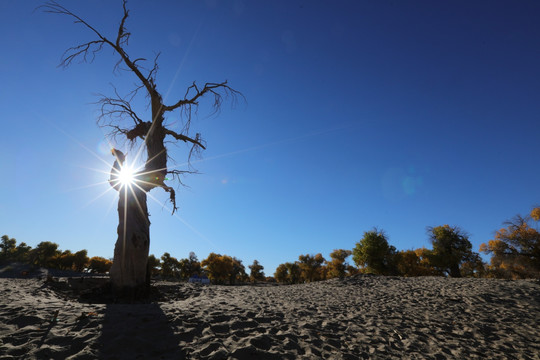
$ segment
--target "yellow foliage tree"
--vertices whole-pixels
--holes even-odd
[[[430,263],[439,271],[452,277],[461,277],[460,267],[462,263],[473,256],[472,247],[467,235],[463,230],[456,226],[443,225],[435,227],[428,227],[428,232],[433,249],[428,256]]]
[[[387,237],[384,231],[375,228],[373,230],[365,232],[363,237],[356,245],[352,252],[354,263],[359,267],[361,272],[366,273],[371,273],[387,275],[393,274],[395,271],[394,260],[396,249],[394,246],[389,245]]]
[[[482,260],[478,253],[474,252],[468,256],[460,265],[460,271],[463,277],[474,277],[476,278],[485,277],[486,271],[486,264]]]
[[[253,264],[248,266],[250,270],[250,279],[252,282],[263,281],[265,280],[265,276],[264,271],[263,273],[264,267],[257,261],[259,260],[254,260]]]
[[[16,239],[12,238],[11,239],[8,235],[4,235],[1,237],[0,248],[0,260],[12,260],[13,254],[16,250]]]
[[[242,282],[247,282],[249,281],[249,277],[245,271],[245,267],[242,263],[242,260],[235,258],[237,257],[232,257],[233,269],[232,271],[229,275],[229,283],[232,284],[239,282],[244,283]]]
[[[180,277],[179,261],[174,257],[173,257],[167,252],[165,252],[161,257],[161,274],[163,277],[170,278],[176,278]]]
[[[436,270],[431,265],[428,259],[429,250],[425,248],[419,248],[421,249],[401,251],[396,254],[395,259],[397,270],[400,275],[409,277],[410,276],[428,276],[437,274]]]
[[[330,256],[332,260],[329,262],[327,262],[327,278],[335,278],[337,277],[342,278],[346,275],[349,268],[349,264],[345,261],[347,257],[353,254],[351,250],[338,249],[331,252]]]
[[[244,281],[248,278],[241,260],[226,255],[222,255],[214,253],[210,253],[208,257],[200,263],[202,267],[208,275],[209,279],[218,284],[222,284],[228,281],[232,284],[238,281]]]
[[[109,260],[102,257],[96,257],[98,256],[90,258],[89,263],[89,269],[94,273],[107,273],[110,269],[112,265],[112,261]]]
[[[54,257],[53,261],[54,267],[59,269],[62,270],[72,270],[74,262],[74,254],[69,250],[65,250],[60,254],[58,254]]]
[[[81,272],[85,269],[89,262],[89,258],[87,255],[87,250],[80,250],[73,254],[73,269],[76,271]]]
[[[315,255],[310,255],[308,254],[299,256],[299,265],[301,272],[301,277],[303,281],[308,282],[318,281],[321,280],[323,275],[322,266],[325,261],[323,255],[319,253]]]
[[[300,266],[298,262],[290,263],[292,262],[288,262],[279,265],[275,271],[274,276],[277,282],[281,283],[296,284],[302,282],[301,270]]]
[[[536,207],[531,211],[530,215],[533,220],[538,221],[540,220],[540,207]]]
[[[274,276],[275,280],[279,283],[286,283],[288,278],[288,273],[287,268],[285,264],[280,264],[276,269]]]
[[[488,275],[494,277],[510,278],[515,279],[521,278],[540,277],[540,233],[537,228],[533,227],[532,221],[540,221],[540,208],[537,207],[532,210],[529,216],[522,217],[518,215],[509,221],[505,222],[506,227],[497,231],[494,239],[480,245],[480,252],[492,255],[488,269]]]

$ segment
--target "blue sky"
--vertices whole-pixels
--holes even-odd
[[[401,250],[429,246],[426,226],[457,225],[469,233],[474,250],[491,238],[502,222],[539,204],[538,134],[540,129],[540,3],[533,1],[339,1],[129,1],[130,15],[127,26],[132,33],[128,54],[151,59],[161,50],[157,83],[168,104],[180,98],[191,83],[227,81],[247,99],[234,106],[225,102],[218,116],[209,116],[208,103],[202,103],[193,131],[201,131],[209,146],[201,161],[192,164],[202,173],[184,179],[188,187],[178,189],[179,212],[172,217],[165,192],[156,189],[151,192],[151,253],[161,256],[165,251],[180,259],[194,251],[202,261],[211,251],[238,257],[247,265],[258,259],[270,275],[280,263],[297,260],[299,254],[322,253],[326,258],[334,248],[352,249],[365,232],[376,226],[385,230],[392,245]],[[125,91],[137,80],[129,73],[111,71],[117,59],[107,48],[91,64],[74,64],[66,70],[57,67],[64,49],[93,39],[91,32],[67,18],[33,11],[42,1],[1,1],[0,6],[1,141],[0,164],[0,232],[35,247],[40,241],[54,241],[63,249],[87,249],[90,256],[112,257],[117,229],[116,192],[108,190],[107,174],[113,161],[102,130],[96,125],[98,93],[111,94],[111,83]],[[113,39],[122,14],[120,1],[63,1],[62,3]],[[184,169],[187,149],[182,144],[169,152]],[[146,116],[143,98],[135,106]],[[168,119],[173,126],[178,117]]]

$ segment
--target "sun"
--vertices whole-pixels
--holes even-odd
[[[121,168],[120,172],[118,174],[118,182],[123,186],[129,186],[135,183],[135,171],[133,167],[126,164],[124,164]]]

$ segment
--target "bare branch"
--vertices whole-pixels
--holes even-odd
[[[129,40],[130,34],[124,26],[129,15],[129,11],[126,6],[126,0],[123,0],[123,16],[118,29],[116,40],[114,43],[101,34],[101,33],[80,17],[53,0],[37,8],[47,13],[66,15],[75,19],[73,22],[82,24],[96,34],[99,39],[91,41],[81,45],[70,48],[64,53],[60,66],[68,67],[74,59],[82,56],[84,62],[86,61],[90,51],[92,51],[93,56],[106,44],[113,48],[120,56],[122,60],[127,66],[139,79],[147,90],[150,95],[155,94],[155,86],[148,79],[152,76],[144,76],[136,63],[130,60],[128,55],[122,47],[127,45]],[[114,69],[116,69],[120,62],[115,65]]]
[[[161,54],[161,52],[158,52],[155,57],[154,59],[154,63],[152,69],[150,69],[147,78],[147,80],[155,86],[155,78],[157,73],[158,67],[159,69],[157,61],[159,57]]]
[[[188,187],[187,185],[183,183],[181,177],[187,175],[194,174],[198,174],[198,172],[194,170],[168,170],[166,173],[171,175],[171,180],[178,182],[178,184],[183,186]]]
[[[118,31],[117,39],[116,44],[119,48],[123,45],[128,45],[129,38],[131,34],[129,33],[125,27],[125,23],[129,15],[129,11],[126,6],[126,0],[123,0],[123,10],[124,14],[121,21]]]
[[[190,129],[192,115],[197,113],[199,104],[199,99],[208,94],[213,95],[213,110],[212,115],[219,111],[224,98],[232,97],[234,104],[236,101],[237,96],[244,97],[241,93],[233,89],[225,81],[221,83],[206,83],[201,90],[195,82],[187,88],[184,98],[173,105],[169,106],[163,106],[163,112],[170,111],[180,108],[181,116],[184,122],[183,125],[182,134],[188,134]],[[191,149],[189,157],[191,158],[194,152],[198,152],[200,148],[205,149],[205,146],[195,147]],[[195,141],[200,142],[200,136],[198,133]]]
[[[172,111],[180,107],[188,105],[198,105],[198,100],[207,93],[211,93],[214,97],[214,102],[213,107],[217,112],[223,100],[223,96],[231,96],[234,98],[239,95],[239,96],[243,96],[241,93],[233,89],[227,85],[227,81],[220,83],[206,83],[203,88],[204,89],[199,89],[195,82],[187,89],[184,99],[179,100],[176,104],[169,106],[164,106],[163,109],[165,111]],[[194,90],[195,94],[188,97]]]
[[[174,213],[174,212],[178,210],[176,203],[175,191],[172,187],[164,186],[163,189],[170,194],[169,196],[171,203],[173,207],[172,212],[173,215]]]
[[[103,118],[119,119],[121,120],[125,118],[126,116],[132,119],[136,125],[143,122],[143,121],[136,113],[131,107],[130,102],[121,98],[113,98],[105,96],[100,94],[101,98],[97,103],[101,105],[101,113],[98,119],[99,124]]]
[[[188,157],[188,162],[190,162],[193,155],[195,154],[198,156],[200,156],[201,151],[201,148],[205,150],[206,149],[205,147],[201,145],[200,147],[193,145],[191,149],[190,150]],[[199,143],[200,141],[200,143],[204,142],[201,137],[201,135],[200,133],[196,133],[196,135],[195,140]]]
[[[124,62],[128,67],[139,79],[146,88],[149,94],[152,95],[155,91],[155,86],[152,86],[148,79],[150,75],[146,77],[142,74],[136,62],[139,58],[134,61],[130,60],[128,55],[125,51],[123,47],[127,45],[129,40],[130,34],[125,27],[125,23],[129,15],[129,11],[126,6],[126,0],[123,0],[123,10],[124,14],[120,23],[116,40],[116,43],[111,45],[121,57]]]
[[[137,136],[130,136],[135,128],[139,125],[143,124],[144,122],[133,109],[130,102],[132,98],[126,99],[119,95],[117,90],[113,85],[113,89],[116,97],[112,97],[99,94],[100,98],[96,103],[100,105],[100,113],[97,122],[100,127],[107,127],[113,129],[109,135],[110,136],[115,139],[118,135],[122,134],[129,140],[133,142]],[[136,126],[132,129],[128,129],[115,125],[115,123],[120,123],[127,118],[131,119]],[[141,140],[145,138],[140,135]]]
[[[141,84],[139,85],[135,83],[134,85],[134,89],[128,93],[126,97],[129,98],[126,100],[131,102],[137,94],[140,89],[144,88],[144,85]]]
[[[135,66],[136,64],[136,62],[139,61],[146,61],[146,59],[144,58],[138,58],[134,60],[133,63]]]
[[[103,41],[108,41],[102,35],[101,33],[94,28],[81,18],[53,0],[48,2],[41,6],[37,7],[37,9],[41,9],[45,12],[55,14],[66,15],[74,18],[75,19],[74,23],[81,23],[91,30]],[[125,0],[124,3],[125,6]]]
[[[201,149],[206,149],[205,145],[203,145],[202,140],[199,133],[197,133],[195,139],[194,139],[182,134],[179,134],[171,130],[165,128],[165,133],[173,137],[177,140],[183,141],[185,142],[189,142],[195,145],[196,146],[203,148]]]
[[[50,1],[41,6],[37,7],[47,13],[66,15],[75,19],[74,23],[78,23],[82,24],[91,30],[98,36],[99,40],[95,40],[76,46],[70,48],[65,51],[60,62],[59,66],[66,68],[70,65],[75,58],[82,56],[82,61],[87,63],[89,53],[92,52],[92,58],[90,62],[95,58],[95,54],[101,50],[104,44],[110,43],[102,34],[84,20],[55,1]]]
[[[107,137],[114,139],[121,135],[124,139],[124,142],[127,135],[129,131],[111,123],[112,124],[106,124],[100,125],[101,127],[113,129],[107,134]]]
[[[96,41],[91,41],[87,43],[67,49],[62,56],[61,62],[59,65],[59,67],[67,68],[72,62],[76,58],[82,56],[81,62],[93,62],[97,53],[102,49],[104,42],[100,40]],[[93,48],[91,51],[92,58],[88,61],[89,52],[91,48]]]

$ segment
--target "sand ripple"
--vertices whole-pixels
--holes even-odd
[[[164,295],[163,301],[150,304],[85,304],[60,295],[38,279],[0,279],[0,359],[291,359],[540,359],[540,282],[531,280],[510,281],[486,279],[449,279],[434,277],[413,278],[358,276],[352,278],[291,286],[204,286],[191,284],[155,283]]]

